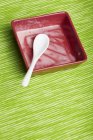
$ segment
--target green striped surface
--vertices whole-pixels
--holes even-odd
[[[91,0],[29,0],[0,0],[0,140],[93,140],[93,1]],[[54,73],[50,73],[43,75],[38,75],[32,78],[29,87],[23,88],[20,84],[25,74],[25,69],[24,64],[19,51],[18,46],[13,36],[10,23],[11,23],[11,20],[18,18],[31,17],[49,13],[57,12],[58,11],[68,11],[71,17],[86,51],[88,58],[87,62],[80,65],[76,68],[60,71]]]

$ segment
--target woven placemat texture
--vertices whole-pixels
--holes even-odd
[[[0,140],[93,140],[93,0],[38,0],[0,0]],[[82,43],[88,56],[88,60],[84,63],[75,68],[59,71],[52,73],[41,75],[34,76],[31,80],[29,87],[25,88],[21,87],[21,82],[26,72],[24,64],[17,44],[13,36],[11,26],[11,22],[13,19],[29,17],[37,16],[50,13],[58,12],[60,11],[65,11],[69,12]]]

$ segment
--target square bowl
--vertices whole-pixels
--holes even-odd
[[[59,13],[55,13],[41,16],[30,18],[14,20],[11,23],[13,31],[19,47],[24,61],[27,69],[28,69],[31,63],[33,56],[33,51],[32,47],[33,45],[33,41],[37,34],[43,33],[48,35],[50,39],[50,42],[49,47],[45,52],[40,58],[37,63],[34,69],[34,72],[39,72],[49,70],[57,69],[76,64],[79,64],[83,62],[87,59],[87,56],[81,43],[77,33],[76,31],[69,15],[67,12],[57,12]]]

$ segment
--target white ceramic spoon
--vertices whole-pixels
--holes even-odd
[[[33,46],[33,59],[31,64],[22,82],[22,86],[24,86],[24,87],[28,86],[28,85],[30,81],[31,76],[35,65],[37,61],[40,57],[45,51],[48,47],[49,45],[49,37],[45,34],[41,34],[37,35],[34,41]]]

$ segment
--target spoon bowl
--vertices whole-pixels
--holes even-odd
[[[44,52],[48,47],[49,43],[49,39],[47,35],[45,34],[41,34],[37,35],[34,41],[33,45],[33,49],[34,55],[33,53],[34,57],[39,58]]]

